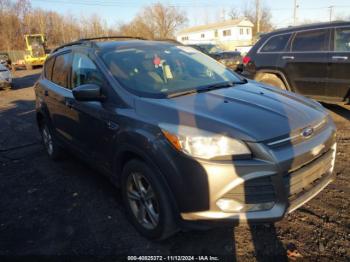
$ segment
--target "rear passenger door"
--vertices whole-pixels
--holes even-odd
[[[70,89],[70,79],[72,52],[65,52],[58,55],[50,59],[54,59],[53,64],[51,77],[50,81],[45,81],[45,96],[46,104],[49,110],[51,121],[55,132],[58,137],[70,142],[70,143],[74,143],[73,138],[73,133],[77,126],[78,117],[76,113],[71,110],[69,102],[73,97],[72,93]]]
[[[338,101],[343,101],[345,98],[350,97],[350,27],[349,26],[345,27],[338,27],[333,29],[332,40],[331,47],[333,52],[329,53],[329,83],[326,88],[326,93],[327,99]]]
[[[326,96],[325,91],[328,80],[327,75],[328,77],[328,55],[330,48],[329,43],[330,33],[330,29],[314,29],[310,30],[295,32],[288,51],[282,54],[279,60],[279,66],[284,69],[287,78],[292,89],[297,93],[316,98]]]

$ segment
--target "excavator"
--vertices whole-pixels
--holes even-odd
[[[25,66],[27,70],[30,70],[37,66],[43,66],[44,63],[49,54],[48,55],[48,51],[46,48],[46,39],[44,34],[32,34],[28,35],[25,35],[26,51],[26,55],[25,53],[24,60]]]

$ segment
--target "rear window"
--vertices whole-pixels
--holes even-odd
[[[68,88],[68,81],[69,73],[71,69],[71,53],[67,53],[65,54],[59,55],[56,57],[53,69],[52,76],[52,82],[53,82],[58,85],[65,88]]]
[[[278,35],[271,37],[263,47],[260,52],[279,52],[284,51],[285,48],[288,42],[291,35],[292,34],[284,34],[282,35]]]
[[[313,30],[302,32],[300,32],[296,33],[292,46],[292,51],[328,51],[329,49],[329,43],[328,39],[329,35],[329,31],[328,29],[325,29],[321,30]]]

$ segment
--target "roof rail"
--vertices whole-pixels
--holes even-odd
[[[141,37],[127,36],[102,36],[104,37],[99,37],[85,38],[78,40],[81,41],[87,41],[100,40],[117,39],[131,39],[144,40],[148,40],[146,39]]]
[[[51,53],[53,53],[59,50],[69,46],[78,45],[84,44],[84,42],[79,40],[77,41],[76,41],[64,44],[52,50]]]
[[[99,40],[118,39],[132,39],[143,40],[147,40],[147,39],[139,37],[127,36],[104,36],[102,37],[83,38],[76,41],[64,44],[52,50],[54,51],[50,52],[53,53],[61,49],[69,46],[87,44],[93,44],[92,41],[95,40]]]
[[[169,38],[161,38],[157,39],[158,38],[154,39],[154,41],[158,41],[171,42],[176,44],[183,45],[182,43],[174,39],[169,39],[171,38],[167,39]]]

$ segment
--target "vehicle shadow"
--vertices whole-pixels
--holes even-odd
[[[321,104],[329,110],[350,121],[350,109],[348,109],[344,107],[337,104],[333,104],[323,103]]]
[[[27,217],[17,224],[7,227],[0,240],[10,239],[5,246],[10,252],[38,254],[56,254],[60,252],[74,255],[86,252],[92,255],[106,255],[114,257],[123,254],[158,255],[193,255],[218,257],[220,261],[236,261],[241,258],[251,258],[252,253],[247,250],[245,255],[246,245],[253,245],[253,255],[257,261],[266,261],[270,257],[277,258],[282,262],[285,255],[285,250],[277,235],[274,225],[252,225],[244,229],[231,225],[204,230],[193,230],[179,233],[163,242],[153,242],[142,238],[129,223],[122,202],[120,192],[102,175],[68,152],[63,160],[59,162],[52,162],[44,153],[44,149],[28,147],[12,153],[2,152],[7,157],[16,158],[16,163],[2,169],[8,180],[2,181],[6,186],[6,191],[2,192],[4,201],[2,207],[5,211],[0,218],[4,221],[10,223],[19,216]],[[15,122],[1,130],[3,134],[11,135],[13,139],[6,145],[6,149],[18,144],[18,138],[27,138],[23,143],[33,142],[37,143],[37,131],[33,109],[35,104],[31,101],[24,102],[19,100],[14,102],[8,109],[1,112],[1,118],[9,120],[20,117],[21,121]],[[21,187],[15,188],[11,186],[19,182],[29,188],[27,194],[20,194]],[[5,195],[11,192],[21,196],[15,202]],[[37,204],[40,199],[45,199],[38,207]],[[237,253],[237,245],[241,246],[241,251]],[[30,110],[31,114],[22,114]],[[35,206],[35,215],[31,212]],[[19,130],[12,133],[12,128]],[[29,190],[38,190],[33,193]],[[35,226],[29,227],[30,223]]]
[[[40,71],[35,71],[34,74],[27,75],[20,77],[18,77],[14,76],[13,81],[13,85],[12,89],[15,90],[32,87],[39,78],[41,73]]]

